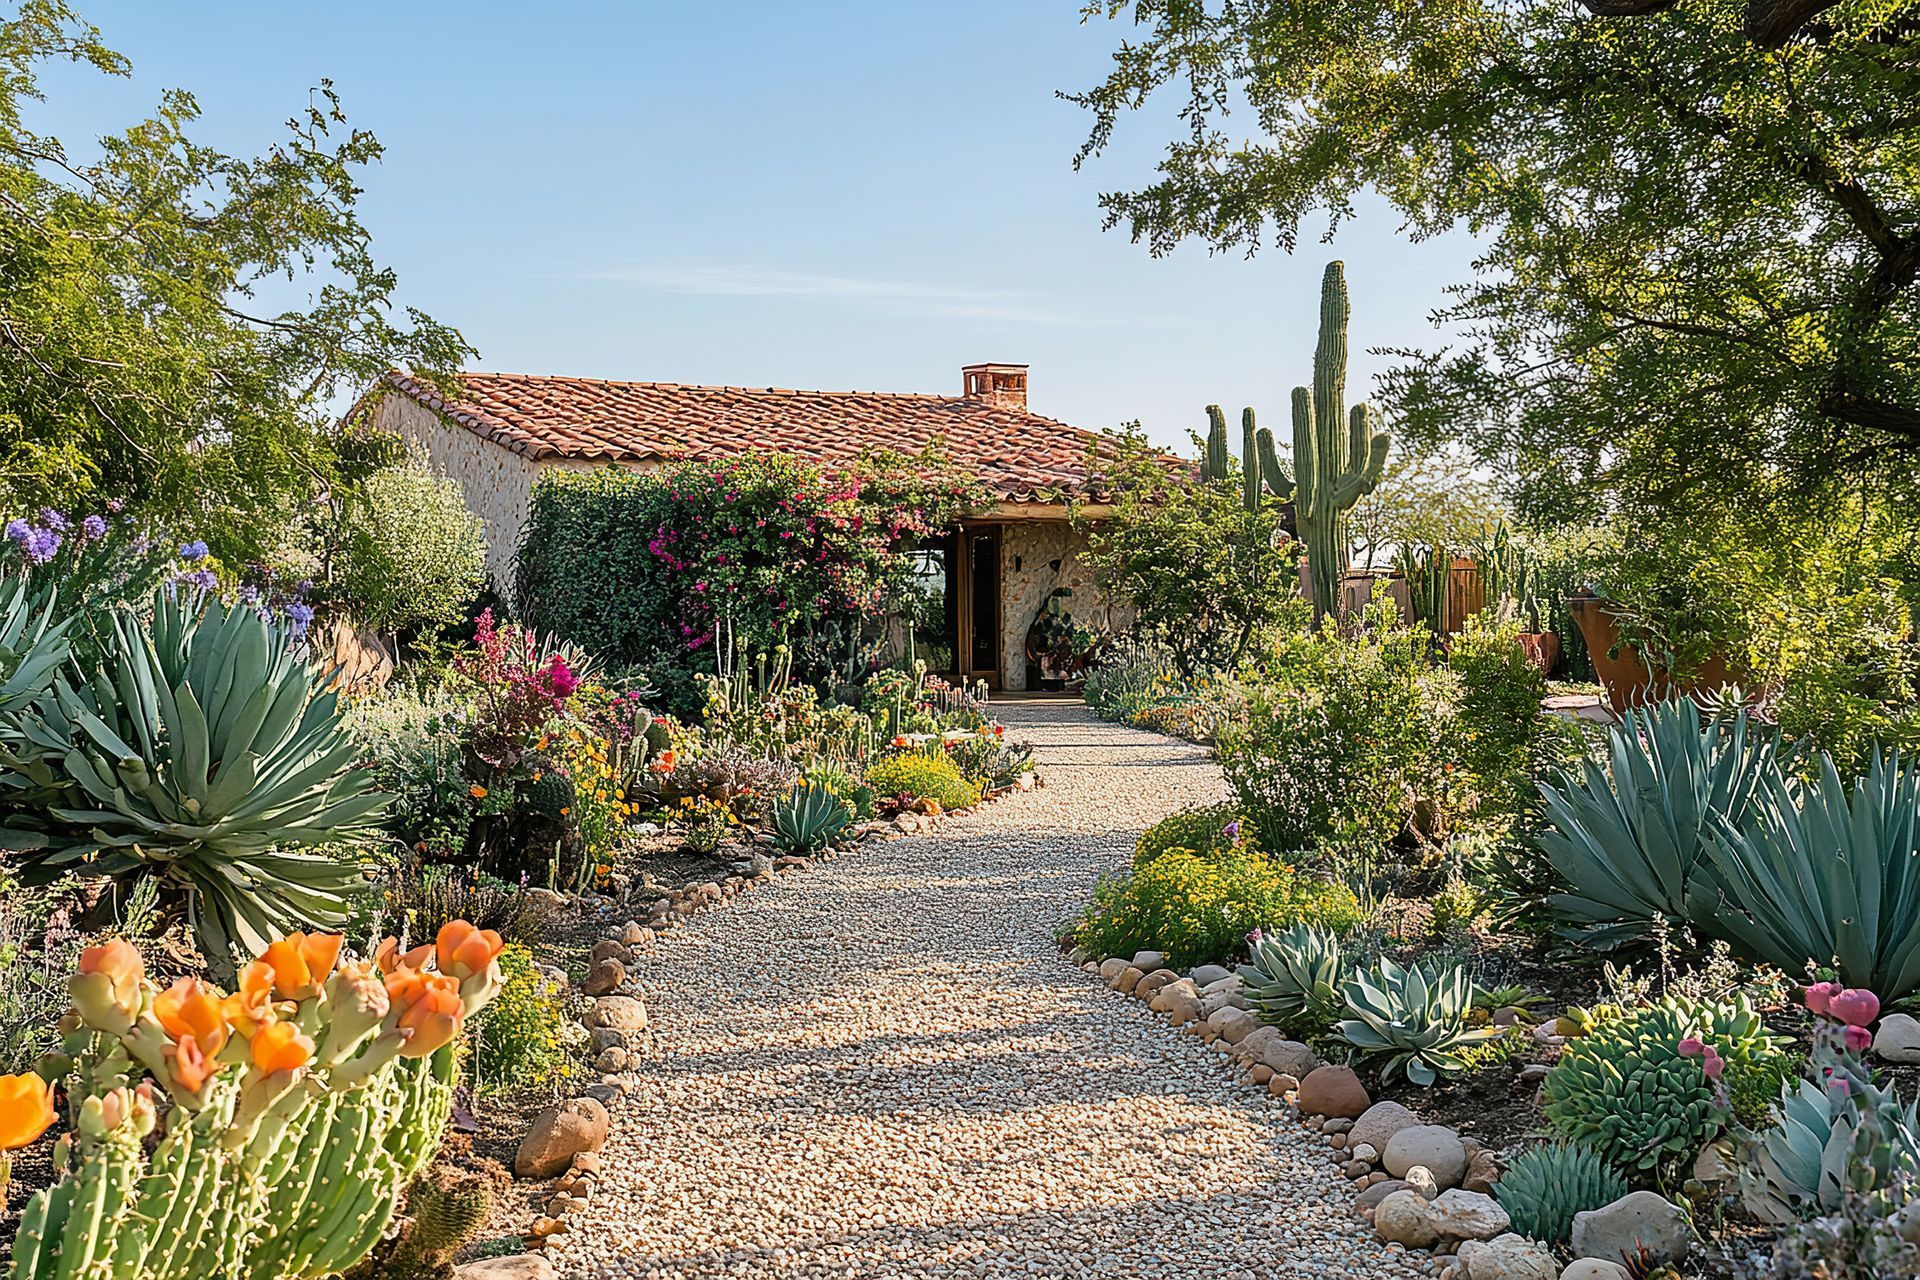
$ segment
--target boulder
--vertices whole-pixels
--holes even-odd
[[[1416,1114],[1400,1103],[1388,1100],[1375,1103],[1356,1119],[1351,1132],[1354,1142],[1367,1144],[1382,1152],[1394,1135],[1403,1129],[1418,1125],[1422,1122]]]
[[[1559,1280],[1632,1280],[1632,1274],[1621,1264],[1601,1259],[1583,1258],[1572,1262],[1560,1273]]]
[[[1315,1068],[1302,1077],[1296,1101],[1302,1113],[1352,1118],[1362,1115],[1372,1103],[1356,1072],[1348,1066],[1323,1065]]]
[[[621,961],[612,957],[607,957],[594,962],[582,986],[583,992],[590,996],[605,996],[614,993],[625,982],[626,970]]]
[[[1551,1254],[1536,1244],[1518,1235],[1509,1233],[1487,1241],[1469,1240],[1461,1244],[1457,1256],[1466,1280],[1558,1280],[1559,1266]]]
[[[595,964],[605,959],[617,960],[623,967],[633,962],[632,952],[624,942],[618,939],[608,938],[595,943],[589,953],[589,964]]]
[[[1131,962],[1132,966],[1141,969],[1144,974],[1167,966],[1165,953],[1155,950],[1142,950],[1135,954]]]
[[[517,1254],[478,1260],[460,1265],[452,1273],[455,1280],[554,1280],[557,1274],[551,1263],[537,1254]]]
[[[600,1072],[619,1072],[627,1069],[630,1064],[631,1057],[629,1049],[619,1045],[614,1045],[599,1051],[594,1058],[593,1067]]]
[[[1284,1097],[1287,1093],[1296,1091],[1300,1085],[1297,1078],[1291,1075],[1283,1073],[1275,1073],[1268,1078],[1267,1087],[1271,1096],[1278,1098]]]
[[[1146,976],[1145,972],[1136,966],[1130,966],[1108,982],[1111,988],[1125,994],[1130,994],[1134,992],[1140,980]]]
[[[614,1028],[598,1027],[590,1032],[591,1047],[596,1055],[610,1048],[619,1047],[626,1048],[634,1034]]]
[[[1240,1044],[1259,1027],[1257,1020],[1250,1012],[1236,1008],[1228,1007],[1211,1012],[1206,1018],[1207,1025],[1229,1044]],[[1255,1063],[1267,1067],[1271,1071],[1270,1064]]]
[[[1445,1238],[1463,1240],[1486,1240],[1506,1233],[1511,1225],[1509,1215],[1491,1196],[1456,1189],[1447,1191],[1425,1206],[1438,1236]]]
[[[1178,984],[1174,984],[1155,996],[1150,1008],[1163,1013],[1175,1027],[1199,1027],[1203,1016],[1197,995],[1175,990]],[[1174,993],[1168,998],[1168,992]]]
[[[1156,1012],[1168,1012],[1175,1000],[1182,997],[1190,1000],[1197,1013],[1198,1003],[1198,992],[1189,979],[1182,978],[1160,987],[1149,1002],[1149,1007]]]
[[[1098,972],[1102,980],[1111,984],[1130,966],[1124,958],[1112,957],[1101,962]]]
[[[1147,974],[1137,982],[1133,994],[1142,999],[1150,1000],[1153,995],[1166,986],[1180,979],[1180,975],[1176,971],[1163,968]]]
[[[1460,1185],[1467,1169],[1467,1154],[1458,1133],[1450,1127],[1435,1125],[1411,1125],[1398,1130],[1383,1149],[1382,1162],[1384,1168],[1391,1176],[1404,1177],[1413,1166],[1426,1166],[1442,1190]]]
[[[1200,997],[1203,1013],[1208,1016],[1222,1008],[1238,1008],[1253,1012],[1251,1005],[1244,996],[1239,986],[1230,984],[1216,984],[1211,988],[1202,992]]]
[[[636,921],[628,920],[623,927],[620,941],[629,948],[648,945],[653,941],[652,930]]]
[[[1360,1192],[1356,1199],[1356,1209],[1375,1206],[1394,1193],[1405,1189],[1407,1184],[1400,1180],[1388,1178],[1370,1185]]]
[[[1622,1261],[1636,1258],[1644,1246],[1653,1265],[1675,1265],[1685,1257],[1691,1245],[1691,1230],[1685,1211],[1653,1191],[1635,1191],[1599,1209],[1576,1213],[1572,1226],[1572,1249],[1577,1257]]]
[[[1279,1029],[1268,1026],[1254,1026],[1237,1044],[1234,1056],[1244,1063],[1263,1063],[1275,1072],[1303,1079],[1321,1064],[1316,1054],[1307,1045],[1287,1039]]]
[[[603,1028],[629,1032],[646,1030],[649,1024],[645,1004],[637,997],[622,995],[605,995],[596,1000],[586,1015],[585,1022],[589,1029]]]
[[[1484,1149],[1475,1150],[1470,1148],[1467,1166],[1461,1185],[1464,1190],[1490,1194],[1502,1173],[1497,1155],[1492,1151]]]
[[[1216,982],[1235,977],[1232,971],[1215,963],[1196,967],[1190,975],[1196,986],[1203,991]]]
[[[1387,1195],[1376,1204],[1373,1226],[1382,1239],[1412,1248],[1426,1249],[1438,1242],[1439,1236],[1429,1216],[1427,1203],[1414,1193],[1403,1189]]]
[[[1881,1021],[1872,1043],[1873,1052],[1886,1062],[1899,1064],[1920,1063],[1920,1021],[1907,1013],[1888,1013]]]
[[[604,1106],[592,1098],[581,1097],[564,1102],[540,1112],[516,1152],[514,1165],[517,1176],[529,1179],[555,1177],[570,1167],[577,1154],[598,1151],[607,1140],[611,1120]]]

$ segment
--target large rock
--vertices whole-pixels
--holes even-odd
[[[579,1153],[598,1151],[607,1140],[611,1120],[604,1106],[594,1099],[582,1097],[566,1101],[539,1113],[516,1153],[514,1164],[517,1176],[530,1179],[555,1177],[567,1169]]]
[[[1460,1240],[1487,1240],[1507,1232],[1511,1225],[1509,1215],[1491,1196],[1456,1189],[1446,1191],[1425,1207],[1439,1237]]]
[[[1165,953],[1157,950],[1143,950],[1136,953],[1131,962],[1132,966],[1141,969],[1143,973],[1150,972],[1167,966]]]
[[[590,996],[604,996],[612,994],[624,983],[626,976],[625,965],[618,959],[608,956],[594,962],[582,986],[583,992]]]
[[[1460,1186],[1465,1190],[1491,1194],[1502,1172],[1497,1155],[1491,1150],[1469,1148],[1469,1156],[1466,1170]]]
[[[1200,998],[1203,1015],[1210,1015],[1220,1009],[1231,1007],[1253,1011],[1251,1005],[1242,992],[1242,988],[1235,982],[1215,983],[1201,992]]]
[[[620,940],[610,938],[595,942],[589,953],[589,963],[595,964],[604,959],[615,959],[625,966],[633,963],[633,956],[629,948]]]
[[[1372,1146],[1378,1151],[1383,1152],[1394,1135],[1403,1129],[1418,1125],[1422,1122],[1416,1114],[1398,1102],[1387,1100],[1373,1104],[1356,1120],[1350,1133],[1351,1140],[1356,1144],[1364,1143]]]
[[[1900,1064],[1920,1063],[1920,1021],[1907,1013],[1888,1013],[1881,1021],[1872,1043],[1873,1052],[1885,1061]]]
[[[1216,964],[1209,964],[1196,967],[1190,975],[1197,987],[1204,991],[1212,984],[1235,976],[1232,971]]]
[[[1364,1113],[1372,1103],[1357,1074],[1349,1066],[1323,1065],[1315,1068],[1302,1078],[1295,1102],[1302,1113],[1355,1119]]]
[[[1559,1280],[1632,1280],[1632,1274],[1621,1264],[1601,1259],[1583,1258],[1571,1262],[1560,1274]]]
[[[1277,1027],[1257,1026],[1240,1040],[1234,1054],[1243,1063],[1262,1063],[1277,1073],[1303,1078],[1321,1064],[1318,1057],[1307,1045],[1288,1039]]]
[[[649,1024],[645,1004],[637,997],[621,995],[605,995],[596,1000],[585,1016],[585,1023],[589,1029],[602,1028],[631,1032],[646,1030]]]
[[[1130,966],[1127,960],[1117,957],[1111,957],[1101,962],[1098,971],[1102,980],[1111,984]]]
[[[1134,992],[1140,980],[1146,976],[1145,972],[1136,966],[1129,966],[1114,978],[1109,980],[1109,987],[1124,994],[1130,994]]]
[[[1427,1202],[1411,1191],[1401,1190],[1384,1197],[1375,1208],[1374,1228],[1382,1239],[1412,1248],[1431,1248],[1439,1239],[1439,1235],[1429,1215]]]
[[[1449,1127],[1437,1125],[1413,1125],[1398,1129],[1382,1150],[1382,1165],[1391,1176],[1404,1177],[1413,1166],[1424,1166],[1431,1172],[1437,1184],[1443,1189],[1459,1186],[1465,1174],[1468,1161],[1466,1150],[1457,1132]]]
[[[1403,1181],[1389,1178],[1383,1181],[1371,1184],[1359,1193],[1355,1200],[1356,1209],[1376,1206],[1389,1196],[1407,1188]]]
[[[1227,1007],[1212,1012],[1206,1018],[1207,1026],[1229,1044],[1240,1044],[1259,1028],[1259,1024],[1254,1015],[1242,1009]]]
[[[1576,1213],[1572,1226],[1572,1245],[1575,1256],[1625,1262],[1636,1258],[1643,1246],[1654,1265],[1674,1265],[1685,1257],[1691,1245],[1691,1230],[1685,1213],[1680,1208],[1653,1191],[1635,1191],[1599,1209]]]
[[[1457,1257],[1467,1280],[1558,1280],[1560,1267],[1552,1255],[1539,1246],[1521,1236],[1509,1233],[1487,1241],[1469,1240],[1460,1245]]]
[[[554,1280],[557,1274],[551,1264],[539,1254],[516,1254],[479,1260],[458,1266],[453,1273],[454,1280]]]
[[[1147,974],[1136,983],[1133,993],[1139,998],[1149,1000],[1161,989],[1180,979],[1180,975],[1174,970],[1163,968]]]

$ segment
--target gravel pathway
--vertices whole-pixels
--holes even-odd
[[[948,821],[935,834],[873,845],[779,881],[666,936],[641,966],[660,1051],[617,1114],[598,1192],[547,1251],[563,1275],[583,1277],[1179,1277],[1196,1279],[1427,1275],[1350,1216],[1350,1192],[1319,1141],[1203,1044],[1064,960],[1052,939],[1104,869],[1127,860],[1137,831],[1172,808],[1222,797],[1221,778],[1204,749],[1097,721],[1076,704],[1006,702],[997,709],[1012,731],[1036,743],[1047,786]]]

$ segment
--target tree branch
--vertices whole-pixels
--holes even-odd
[[[1843,380],[1837,378],[1820,399],[1817,406],[1823,414],[1836,420],[1906,438],[1910,442],[1920,444],[1920,409],[1855,393],[1846,387]]]
[[[1582,0],[1583,6],[1596,15],[1603,17],[1616,17],[1637,16],[1656,12],[1673,7],[1677,0]]]
[[[1817,14],[1838,4],[1841,0],[1748,0],[1745,29],[1750,41],[1763,48],[1777,49],[1785,44]]]

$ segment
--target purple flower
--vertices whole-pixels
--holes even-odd
[[[1230,841],[1238,840],[1241,830],[1241,823],[1237,819],[1225,825],[1222,830],[1222,834]]]
[[[50,528],[34,527],[29,530],[23,549],[26,559],[32,564],[44,564],[50,560],[60,547],[62,540],[59,534]]]
[[[65,514],[51,507],[43,507],[39,513],[39,519],[42,524],[53,530],[63,532],[68,529],[70,523]]]
[[[241,604],[248,606],[254,606],[259,604],[261,599],[261,592],[256,586],[245,586],[238,592],[238,599]]]
[[[203,540],[195,540],[182,546],[179,551],[180,558],[188,562],[196,562],[207,557],[209,553],[208,545]]]
[[[203,591],[211,591],[217,586],[217,579],[212,570],[202,569],[180,575],[177,581],[184,585]]]
[[[124,499],[116,497],[108,500],[106,505],[109,513],[117,514],[124,510],[126,504]]]
[[[296,602],[288,606],[285,611],[290,625],[290,633],[296,638],[304,636],[310,627],[314,617],[314,611],[311,606]]]
[[[25,544],[30,535],[31,527],[27,521],[21,518],[13,518],[6,523],[4,530],[4,535],[7,539],[19,544]]]
[[[93,514],[86,517],[81,523],[83,538],[96,540],[105,536],[108,527],[105,518],[97,514]]]

